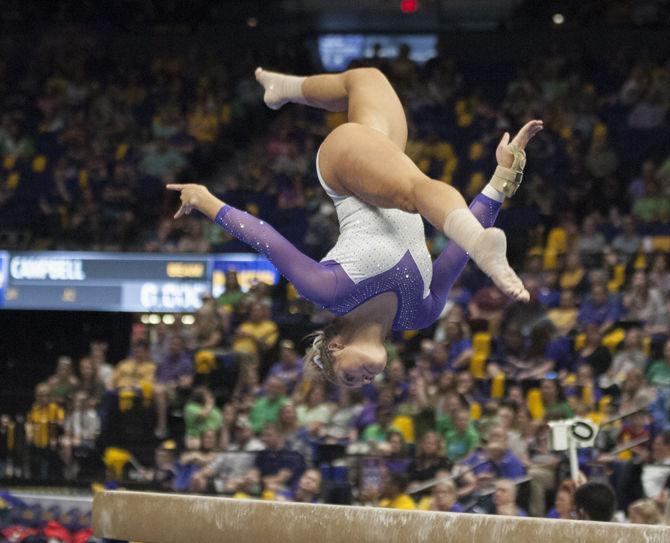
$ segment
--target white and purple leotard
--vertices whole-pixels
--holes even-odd
[[[339,220],[340,234],[336,244],[319,263],[302,253],[267,223],[228,205],[221,207],[215,221],[229,233],[267,257],[294,286],[302,296],[338,315],[346,314],[361,304],[382,293],[393,292],[397,295],[398,306],[393,325],[393,330],[412,330],[427,327],[438,319],[447,302],[448,292],[468,261],[468,255],[452,241],[433,263],[426,245],[423,221],[420,215],[407,213],[396,209],[384,209],[371,206],[352,196],[341,196],[334,193],[318,174],[320,182],[335,204]],[[470,209],[484,227],[492,227],[502,204],[480,193],[470,205]]]

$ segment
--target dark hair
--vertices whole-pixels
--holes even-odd
[[[391,473],[389,476],[389,483],[394,486],[398,489],[400,493],[404,493],[408,487],[409,481],[408,476],[403,473]]]
[[[203,405],[205,403],[208,393],[211,393],[207,387],[203,386],[199,386],[194,388],[192,392],[190,397],[190,401]]]
[[[612,518],[616,505],[616,500],[615,495],[611,487],[607,484],[599,482],[587,482],[576,490],[574,497],[575,509],[583,511],[586,520],[609,522]]]

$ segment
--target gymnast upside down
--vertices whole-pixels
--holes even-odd
[[[525,302],[530,296],[506,259],[506,238],[502,230],[492,227],[505,198],[513,195],[521,182],[527,142],[543,128],[542,121],[529,121],[512,140],[506,132],[496,150],[498,166],[490,182],[468,207],[460,193],[448,184],[428,178],[404,152],[407,139],[407,125],[402,105],[392,86],[379,70],[367,68],[354,69],[342,73],[299,77],[256,69],[256,78],[265,89],[264,102],[274,110],[291,101],[331,111],[347,111],[348,122],[334,129],[324,140],[317,155],[316,168],[321,184],[336,206],[340,229],[339,241],[319,263],[307,257],[265,222],[228,205],[211,194],[205,186],[194,184],[170,184],[167,189],[180,191],[181,205],[175,219],[198,209],[232,235],[264,254],[304,297],[338,315],[330,325],[314,336],[314,341],[305,358],[306,367],[320,371],[331,382],[355,388],[371,381],[385,368],[387,357],[383,342],[391,330],[421,329],[436,321],[445,306],[449,291],[470,257],[505,294]],[[422,216],[451,240],[445,250],[432,263],[426,244]]]

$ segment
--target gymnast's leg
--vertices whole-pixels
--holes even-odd
[[[279,107],[289,101],[336,111],[347,110],[349,122],[335,129],[325,140],[319,153],[319,168],[330,187],[337,193],[354,195],[368,204],[384,208],[396,208],[407,212],[420,214],[464,249],[481,269],[508,295],[518,299],[528,299],[528,294],[520,280],[509,266],[506,257],[506,238],[501,230],[494,228],[484,229],[467,207],[462,195],[450,185],[429,178],[403,153],[408,132],[402,105],[387,79],[376,69],[359,69],[331,75],[320,75],[303,78],[269,72],[259,69],[255,75],[266,90],[265,99],[267,105]],[[541,124],[528,130],[540,130]],[[523,147],[532,134],[523,143]]]

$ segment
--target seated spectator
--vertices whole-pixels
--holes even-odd
[[[650,286],[659,290],[663,295],[667,296],[670,292],[670,267],[668,263],[668,254],[659,254],[654,257],[649,275],[649,282]]]
[[[318,421],[312,422],[306,426],[300,425],[297,415],[296,410],[292,402],[288,401],[281,407],[277,424],[290,449],[299,452],[303,457],[307,465],[313,465],[314,450],[323,435],[323,423]]]
[[[384,508],[403,509],[413,510],[417,508],[413,499],[406,493],[408,483],[405,475],[398,473],[395,474],[387,472],[383,472],[382,479],[382,486],[380,494],[379,506]]]
[[[558,284],[559,275],[555,270],[547,270],[542,273],[542,278],[537,295],[539,300],[543,307],[548,308],[554,308],[559,307],[561,291]]]
[[[470,406],[474,404],[483,402],[484,398],[482,394],[477,388],[473,375],[470,371],[459,371],[456,375],[456,392],[465,403]]]
[[[578,367],[583,364],[589,365],[592,369],[594,375],[598,378],[610,369],[612,358],[609,349],[602,344],[602,334],[601,330],[596,323],[589,323],[584,328],[586,339],[584,347],[579,351],[576,366]]]
[[[98,379],[107,387],[111,387],[111,381],[114,369],[112,365],[107,362],[107,358],[108,344],[103,341],[91,341],[90,346],[89,357],[92,361],[96,369]]]
[[[275,495],[296,483],[303,472],[305,468],[304,458],[297,452],[290,449],[276,424],[272,423],[266,423],[263,428],[261,438],[265,446],[264,450],[258,452],[254,464],[254,468],[263,484],[264,489],[275,493]]]
[[[378,409],[382,407],[394,410],[395,406],[393,389],[387,385],[380,385],[373,388],[377,393],[376,402],[372,401],[366,402],[363,407],[361,413],[356,422],[357,427],[362,431],[367,426],[376,422],[377,420],[376,414]]]
[[[258,363],[250,358],[246,357],[239,364],[239,373],[232,396],[232,401],[240,411],[248,412],[254,404],[254,402],[263,394],[263,387],[260,382]],[[267,388],[267,381],[264,387]]]
[[[643,372],[646,367],[647,357],[643,349],[641,329],[634,327],[626,331],[623,347],[615,356],[610,367],[605,374],[601,375],[599,382],[599,386],[605,389],[614,386],[621,388],[631,370],[636,369]]]
[[[256,302],[251,305],[247,319],[241,323],[235,331],[232,346],[233,351],[255,355],[262,358],[268,351],[276,345],[279,335],[277,324],[268,318],[268,311],[262,303]]]
[[[185,352],[185,343],[182,337],[175,335],[170,338],[168,351],[164,359],[159,363],[156,373],[156,384],[154,393],[157,415],[156,435],[159,439],[167,435],[168,431],[167,424],[168,405],[174,405],[182,401],[185,395],[189,393],[193,384],[194,372],[192,358]]]
[[[387,442],[378,444],[377,450],[384,458],[384,464],[391,473],[406,473],[411,460],[407,455],[407,446],[404,438],[401,432],[396,430],[391,430],[388,434],[388,438]]]
[[[225,451],[217,454],[213,461],[196,472],[191,479],[190,490],[198,492],[212,492],[228,494],[233,494],[239,491],[250,490],[254,482],[246,478],[254,466],[256,452],[264,449],[264,444],[254,436],[251,424],[247,417],[240,415],[236,420],[232,438]],[[252,490],[250,494],[260,494]]]
[[[154,465],[150,468],[143,468],[138,471],[137,476],[138,480],[149,484],[152,489],[162,491],[171,491],[175,490],[174,485],[177,474],[176,449],[175,441],[170,440],[162,442],[155,450],[154,455]]]
[[[495,422],[494,426],[499,426],[504,429],[511,449],[516,456],[523,459],[527,457],[528,451],[528,444],[523,437],[519,428],[517,428],[517,413],[522,410],[517,404],[506,400],[496,407]]]
[[[410,482],[410,488],[411,488],[436,477],[437,472],[441,470],[450,470],[451,464],[444,455],[442,450],[443,446],[436,432],[430,431],[425,433],[416,448],[415,456],[407,468],[407,472]]]
[[[372,423],[365,427],[361,435],[361,440],[366,442],[375,447],[384,442],[388,442],[390,432],[394,430],[398,431],[398,428],[393,427],[392,425],[395,414],[393,408],[384,406],[378,406],[376,413],[376,418],[377,422]]]
[[[405,367],[402,361],[398,359],[393,359],[387,366],[386,374],[387,380],[387,384],[393,391],[394,399],[394,403],[398,404],[405,401],[408,396],[408,390],[409,386],[407,382]]]
[[[266,394],[256,399],[249,414],[250,420],[255,433],[260,432],[267,423],[276,423],[279,419],[279,413],[282,406],[289,401],[285,393],[285,387],[283,382],[277,377],[270,377],[266,382],[265,390]]]
[[[562,290],[571,290],[576,293],[581,294],[585,289],[587,284],[586,271],[582,263],[578,252],[572,252],[567,254],[565,262],[565,267],[560,276],[559,283]]]
[[[90,357],[82,357],[79,362],[79,384],[77,390],[86,394],[91,405],[95,407],[99,404],[105,391],[105,387],[103,383],[99,378],[93,362]]]
[[[433,370],[438,372],[447,369],[454,371],[463,368],[467,368],[472,356],[472,344],[469,335],[469,330],[465,322],[460,308],[454,308],[439,323],[435,333],[435,341],[439,342],[443,340],[448,351],[446,367],[434,367]]]
[[[487,371],[490,376],[494,377],[498,374],[505,371],[509,361],[524,358],[526,347],[525,341],[520,328],[512,323],[504,328],[499,338],[497,338],[493,346],[493,351],[491,354],[491,359],[487,366]]]
[[[623,299],[623,304],[625,311],[626,319],[641,322],[654,327],[663,316],[665,309],[663,296],[659,290],[649,285],[646,274],[643,270],[637,270],[633,275],[629,287],[624,294]]]
[[[627,214],[622,220],[622,231],[612,240],[612,247],[616,252],[622,262],[627,264],[637,253],[641,244],[641,240],[636,231],[636,226],[634,218]]]
[[[196,473],[213,462],[216,458],[218,454],[218,437],[216,431],[212,430],[205,430],[192,441],[192,446],[182,453],[178,460],[177,479],[175,482],[175,490],[182,491],[191,488],[192,479]]]
[[[459,513],[465,511],[463,507],[457,502],[458,496],[456,486],[452,481],[445,481],[437,484],[433,487],[430,503],[428,509],[432,511],[451,512]]]
[[[195,320],[190,331],[190,338],[189,347],[193,349],[216,349],[221,343],[223,339],[223,323],[217,308],[216,302],[210,293],[206,293],[201,296],[202,302],[201,307],[196,311]]]
[[[334,410],[334,406],[331,402],[327,401],[325,384],[317,382],[312,382],[306,396],[305,401],[297,406],[296,411],[300,426],[308,427],[315,423],[322,425],[327,424],[331,417]]]
[[[218,307],[225,313],[236,313],[242,300],[244,293],[239,284],[237,271],[229,270],[225,274],[225,288],[223,293],[216,299]]]
[[[609,522],[614,514],[616,505],[615,495],[610,486],[604,483],[589,481],[577,488],[574,498],[576,514],[576,518],[580,520],[588,520],[605,522]]]
[[[549,320],[556,329],[557,333],[562,336],[566,336],[576,327],[578,312],[575,301],[574,292],[570,289],[561,290],[560,297],[560,301],[558,307],[550,309],[546,315]]]
[[[80,461],[87,461],[95,454],[95,442],[100,432],[100,420],[98,414],[90,402],[85,392],[79,390],[74,396],[70,407],[65,417],[63,431],[60,442],[61,448],[61,458],[64,464],[64,474],[67,480],[75,480],[81,468]]]
[[[111,382],[114,388],[141,388],[143,384],[153,385],[155,380],[156,366],[155,362],[150,359],[148,346],[147,342],[141,340],[134,343],[132,347],[132,356],[120,361],[115,367]]]
[[[560,484],[556,492],[554,507],[547,513],[547,518],[554,518],[558,519],[571,520],[575,518],[574,507],[574,495],[576,488],[574,481],[566,480]]]
[[[661,513],[657,505],[653,500],[647,499],[642,499],[634,502],[628,507],[628,518],[630,523],[633,524],[660,525],[662,520]]]
[[[277,377],[283,381],[288,394],[292,394],[296,386],[302,379],[302,374],[303,370],[302,363],[302,359],[296,351],[294,342],[290,340],[282,340],[279,344],[279,361],[273,364],[268,372],[268,376]]]
[[[421,374],[421,379],[416,382],[423,385],[430,405],[434,406],[435,414],[435,419],[439,420],[448,414],[452,414],[456,408],[464,407],[464,403],[455,391],[455,374],[449,371],[445,371],[438,375],[436,383],[431,383],[433,378],[432,373],[429,380]]]
[[[363,409],[362,400],[362,396],[359,390],[340,387],[338,391],[338,403],[330,418],[324,430],[324,435],[327,440],[341,440],[356,441],[358,438],[358,432],[356,426],[356,421],[360,415]]]
[[[185,436],[187,447],[197,449],[200,445],[199,440],[201,435],[208,431],[212,431],[217,435],[223,424],[223,418],[221,410],[216,407],[213,393],[207,387],[196,387],[184,407]]]
[[[426,432],[434,430],[436,426],[435,417],[435,411],[429,400],[426,382],[423,377],[418,375],[411,378],[409,383],[407,400],[398,405],[397,413],[399,417],[403,417],[410,422],[413,432],[414,437],[424,435]]]
[[[596,222],[594,217],[591,215],[585,218],[582,224],[582,230],[575,244],[575,248],[579,253],[581,261],[588,267],[596,267],[600,262],[600,258],[606,243],[604,236],[596,230]]]
[[[530,426],[533,435],[528,437],[528,453],[524,460],[530,480],[529,514],[536,517],[542,517],[546,515],[547,495],[554,490],[559,469],[565,457],[560,453],[553,451],[550,445],[548,425],[541,425]]]
[[[670,430],[665,430],[654,438],[652,444],[650,461],[642,466],[641,481],[645,496],[657,501],[660,504],[665,498],[666,502],[670,487]]]
[[[48,378],[47,383],[49,387],[52,399],[62,405],[67,405],[71,399],[74,393],[78,389],[79,382],[75,374],[71,358],[67,356],[60,356],[58,360],[55,374]]]
[[[570,418],[573,416],[573,412],[564,397],[563,391],[558,381],[554,379],[544,379],[541,383],[541,396],[544,409],[544,416],[545,420],[557,420]]]
[[[651,364],[646,374],[647,381],[652,385],[667,387],[670,387],[670,339],[667,339],[664,344],[663,351],[663,358],[655,361]]]
[[[513,454],[508,444],[507,436],[504,429],[498,426],[490,429],[485,446],[478,447],[462,462],[471,467],[478,480],[478,487],[483,488],[488,487],[494,480],[502,477],[511,479],[521,477],[526,474],[526,470],[521,460]]]
[[[646,407],[654,400],[654,391],[647,384],[642,371],[636,368],[629,371],[626,379],[623,383],[621,389],[621,395],[619,399],[619,413],[624,413]]]
[[[516,516],[524,517],[528,516],[524,510],[517,506],[516,502],[517,496],[517,489],[516,485],[512,480],[506,479],[500,479],[495,482],[495,491],[493,495],[493,499],[494,509],[493,513],[497,515]]]
[[[321,490],[322,477],[319,470],[310,468],[304,471],[295,488],[282,491],[278,493],[274,499],[278,501],[287,501],[305,503],[318,503]]]
[[[446,456],[450,461],[455,462],[465,457],[476,448],[479,443],[480,437],[471,421],[469,409],[461,408],[454,413],[453,420],[449,417],[445,417],[438,421],[438,427],[443,437],[446,444]]]
[[[606,286],[602,282],[598,282],[592,285],[590,292],[590,296],[583,302],[578,315],[578,322],[582,327],[591,324],[596,326],[601,334],[605,333],[618,321],[620,314],[619,303],[608,294]]]

